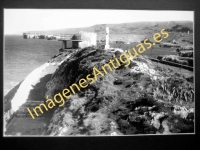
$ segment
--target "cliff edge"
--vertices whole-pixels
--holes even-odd
[[[121,135],[144,134],[162,134],[185,133],[194,133],[194,90],[193,73],[177,72],[177,69],[166,68],[150,61],[147,57],[139,56],[134,59],[130,59],[130,65],[126,67],[124,64],[117,68],[107,72],[104,76],[98,76],[98,80],[84,88],[76,89],[76,93],[65,99],[65,103],[61,106],[57,105],[49,111],[45,111],[41,116],[52,112],[51,118],[44,128],[42,135],[57,135],[61,136],[76,135]],[[54,95],[55,95],[71,85],[90,74],[90,78],[94,78],[93,66],[100,70],[101,66],[109,62],[113,55],[119,57],[124,51],[120,49],[115,49],[105,50],[92,47],[81,49],[64,52],[61,52],[57,55],[51,58],[46,64],[57,65],[50,72],[50,76],[45,81],[40,88],[44,90],[41,95],[36,84],[40,83],[42,77],[48,73],[42,73],[38,79],[33,73],[27,80],[32,83],[26,84],[26,79],[22,82],[15,95],[10,101],[13,103],[19,99],[20,91],[20,87],[25,86],[26,91],[24,91],[24,97],[20,97],[20,103],[14,107],[15,112],[22,105],[28,101],[30,94],[28,91],[32,90],[32,97],[38,93],[40,96],[40,101],[45,103],[46,97],[53,100]],[[32,80],[34,76],[39,80]],[[36,86],[31,86],[33,81]]]

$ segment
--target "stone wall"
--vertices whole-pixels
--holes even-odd
[[[96,43],[97,39],[97,34],[92,32],[87,32],[81,31],[79,32],[82,42],[79,43],[79,47],[82,48],[88,47],[91,46],[96,46],[97,42]]]

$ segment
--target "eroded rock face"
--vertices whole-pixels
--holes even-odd
[[[21,105],[23,104],[29,99],[30,91],[33,90],[35,85],[40,82],[40,79],[49,74],[50,74],[56,70],[57,66],[56,64],[46,63],[44,64],[38,68],[32,71],[25,79],[20,85],[17,91],[11,101],[11,107],[14,112],[18,110]]]
[[[145,58],[140,56],[136,59],[131,59],[131,63],[128,67],[122,66],[116,69],[108,72],[108,74],[103,77],[99,77],[97,81],[86,88],[80,90],[74,95],[67,99],[65,105],[61,107],[57,107],[51,120],[44,133],[50,135],[105,135],[114,135],[147,134],[154,134],[189,133],[194,132],[194,120],[192,116],[194,113],[194,97],[191,96],[192,92],[187,92],[184,97],[184,92],[180,95],[177,91],[186,91],[186,87],[192,87],[188,90],[193,91],[193,84],[185,79],[179,74],[173,72],[169,75],[165,74],[167,72],[156,70],[154,64]],[[124,51],[120,50],[106,50],[91,48],[87,48],[81,49],[71,53],[64,52],[55,57],[50,60],[51,62],[55,61],[60,63],[59,67],[52,76],[46,87],[47,89],[47,94],[51,99],[57,93],[70,86],[71,84],[76,83],[82,78],[84,78],[89,74],[93,75],[92,69],[94,66],[99,68],[110,60],[114,54],[118,57]],[[173,80],[166,84],[163,80],[167,81],[175,78],[183,82],[176,82]]]
[[[44,98],[44,94],[46,90],[44,85],[50,78],[52,73],[55,71],[59,64],[56,62],[50,63],[52,62],[48,62],[39,67],[34,70],[19,84],[8,93],[4,98],[5,98],[4,105],[4,120],[5,132],[7,129],[8,123],[11,122],[12,119],[17,116],[27,116],[28,112],[26,108],[27,107],[28,107],[31,105],[24,107],[28,102],[33,101],[38,101],[43,102]]]

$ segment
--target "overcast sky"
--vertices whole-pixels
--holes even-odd
[[[99,10],[95,9],[4,9],[4,34],[21,34],[22,32],[36,30],[42,30],[42,31],[54,29],[73,28],[84,27],[88,27],[97,24],[123,23],[129,22],[150,21],[193,21],[194,16],[193,11],[154,11],[132,10],[109,10],[103,9]]]

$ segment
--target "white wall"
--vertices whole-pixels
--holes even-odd
[[[80,31],[79,33],[81,37],[82,42],[79,43],[79,47],[82,48],[90,46],[96,46],[97,44],[96,39],[97,41],[97,34],[92,32],[88,32]]]

